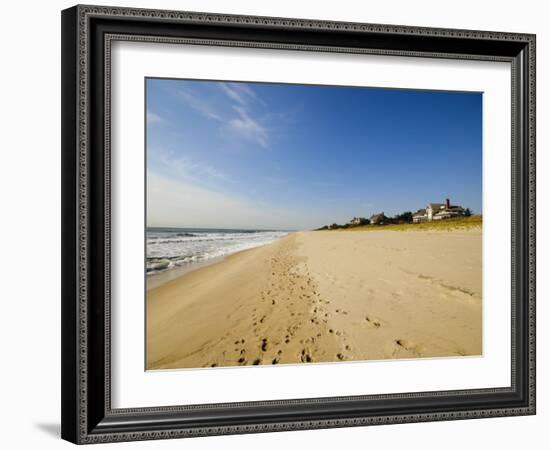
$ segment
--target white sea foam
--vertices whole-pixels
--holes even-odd
[[[224,256],[243,250],[260,246],[271,242],[289,233],[284,231],[229,230],[184,229],[162,228],[149,228],[147,232],[147,273],[151,274],[172,269],[181,266]]]

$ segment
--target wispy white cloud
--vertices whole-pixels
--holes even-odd
[[[217,85],[226,96],[225,102],[219,100],[215,103],[200,96],[186,89],[178,89],[178,95],[183,98],[187,105],[195,110],[205,117],[220,123],[220,129],[228,131],[234,136],[253,142],[264,148],[268,148],[269,144],[269,130],[261,123],[262,121],[253,111],[251,102],[265,104],[248,85],[233,83],[219,83]]]
[[[324,224],[324,220],[311,211],[279,208],[224,192],[220,192],[183,180],[175,180],[149,172],[148,176],[147,199],[147,226],[204,227],[213,228],[308,229],[314,228]]]
[[[152,125],[160,123],[162,123],[164,120],[161,116],[148,110],[146,116],[147,123],[148,125]]]
[[[222,91],[231,99],[235,101],[244,106],[250,103],[250,101],[256,101],[260,103],[265,104],[256,94],[252,89],[245,84],[237,83],[220,83],[219,86]]]
[[[187,90],[182,89],[178,89],[178,93],[187,103],[191,107],[206,117],[218,121],[223,121],[222,117],[216,109],[208,102],[203,99],[196,96]]]
[[[261,195],[257,195],[254,185],[248,186],[245,192],[241,192],[237,181],[218,168],[186,156],[182,157],[171,151],[155,147],[151,153],[155,159],[149,164],[147,173],[148,221],[149,226],[166,226],[232,228],[301,229],[313,229],[332,222],[343,223],[356,214],[356,205],[347,205],[346,199],[338,198],[336,202],[328,198],[319,203],[301,199],[301,193],[297,191],[292,192],[296,201],[283,201],[275,205]],[[289,181],[282,178],[267,178],[266,182],[281,184]]]
[[[208,164],[196,161],[189,157],[176,156],[173,152],[164,150],[160,148],[155,148],[149,153],[155,156],[155,160],[161,172],[181,179],[203,183],[208,181],[223,182],[231,182],[230,177],[222,171]]]
[[[266,128],[261,125],[258,121],[252,118],[244,107],[238,106],[234,106],[233,109],[238,113],[238,117],[233,118],[229,120],[228,125],[231,130],[244,138],[255,142],[264,148],[268,148],[268,132]]]

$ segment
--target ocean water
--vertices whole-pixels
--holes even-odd
[[[147,253],[146,266],[147,274],[153,274],[200,262],[206,262],[211,259],[222,257],[239,251],[256,247],[269,243],[288,234],[286,231],[240,230],[216,229],[170,228],[148,228],[146,234],[146,249]]]

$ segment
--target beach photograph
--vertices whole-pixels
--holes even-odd
[[[289,364],[346,363],[402,359],[482,357],[483,353],[483,316],[482,93],[254,82],[149,78],[145,79],[146,198],[144,274],[145,280],[145,370],[221,368]]]

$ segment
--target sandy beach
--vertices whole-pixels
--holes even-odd
[[[189,272],[147,292],[147,369],[161,369],[270,364],[332,362],[405,358],[480,355],[482,351],[482,239],[481,228],[451,231],[326,231],[293,233],[270,244],[233,254],[220,262]]]

